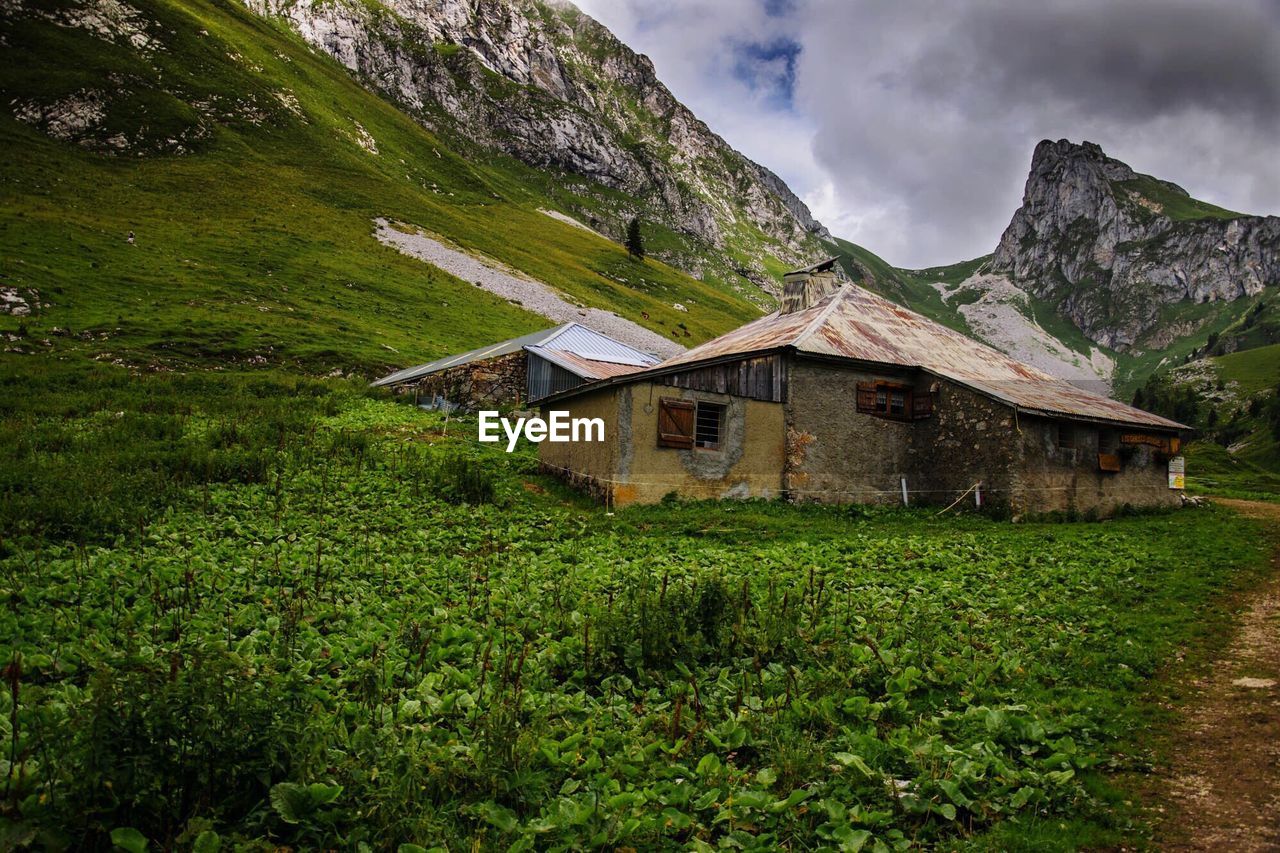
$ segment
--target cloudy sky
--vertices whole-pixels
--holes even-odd
[[[575,0],[631,47],[652,57],[660,77],[682,101],[738,149],[782,175],[833,232],[866,246],[897,265],[919,268],[989,253],[1019,202],[1032,150],[1040,138],[1088,139],[1138,170],[1180,183],[1196,197],[1239,211],[1280,215],[1280,0],[1047,0],[960,0],[944,3],[913,0]]]

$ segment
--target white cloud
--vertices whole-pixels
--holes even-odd
[[[697,0],[659,5],[633,0],[586,0],[578,4],[635,49],[651,56],[660,77],[682,101],[734,146],[781,175],[831,230],[905,266],[929,266],[990,252],[1019,202],[1032,150],[1041,138],[1089,139],[1138,170],[1181,183],[1198,198],[1252,213],[1280,212],[1280,8],[1263,0],[1201,0],[1056,0],[1038,5],[1009,0],[969,0],[948,4],[878,0],[800,0],[780,18],[751,0]],[[800,44],[791,106],[772,96],[781,72],[776,59],[766,56],[754,67],[756,87],[740,67],[743,45],[768,45],[781,38]]]

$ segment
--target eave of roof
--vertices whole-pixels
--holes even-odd
[[[375,388],[398,384],[420,378],[447,369],[487,358],[491,358],[518,352],[528,345],[536,345],[554,337],[569,327],[572,322],[553,327],[439,359],[423,364],[396,371],[371,383]]]

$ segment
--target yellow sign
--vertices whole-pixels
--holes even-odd
[[[1177,456],[1170,459],[1168,463],[1168,489],[1181,490],[1185,488],[1185,458],[1181,456]]]

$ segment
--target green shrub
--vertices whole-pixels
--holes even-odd
[[[101,839],[114,826],[143,826],[153,841],[170,842],[183,832],[192,818],[203,817],[225,824],[262,822],[271,782],[290,778],[295,756],[303,755],[307,706],[304,690],[293,678],[270,671],[250,672],[234,655],[212,642],[159,660],[120,659],[115,665],[99,667],[90,678],[83,702],[68,708],[66,719],[38,734],[50,747],[43,780],[57,795],[48,799],[46,818],[57,823],[70,838]]]
[[[495,503],[497,496],[498,473],[488,461],[458,451],[444,453],[432,461],[426,471],[430,493],[449,503],[477,505]]]

